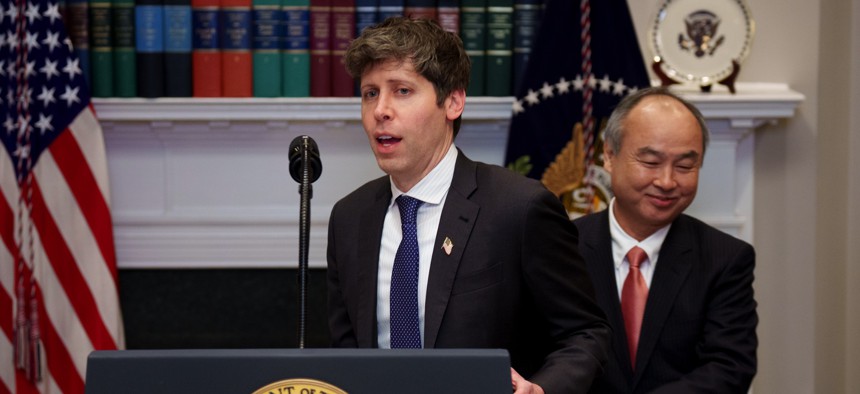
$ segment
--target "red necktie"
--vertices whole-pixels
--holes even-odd
[[[621,303],[630,356],[631,365],[635,370],[635,363],[638,346],[641,327],[643,319],[648,292],[648,288],[644,278],[640,270],[640,264],[648,258],[646,252],[638,247],[634,247],[627,253],[627,257],[629,264],[629,270],[622,289],[622,294]]]

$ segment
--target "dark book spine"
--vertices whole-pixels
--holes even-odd
[[[112,10],[113,58],[114,90],[114,97],[133,97],[137,96],[135,33],[134,0],[114,0]]]
[[[79,65],[86,80],[91,81],[90,55],[89,38],[89,10],[88,0],[67,0],[65,10],[65,19],[67,30],[75,53],[79,60]]]
[[[286,31],[283,43],[283,95],[289,97],[310,97],[310,63],[310,0],[281,0],[286,23]]]
[[[280,50],[280,42],[284,35],[282,31],[284,26],[283,12],[279,0],[253,0],[252,19],[253,24],[252,37],[253,90],[254,97],[278,97],[282,95],[281,66],[282,57]]]
[[[439,0],[437,4],[437,17],[440,24],[445,30],[459,35],[460,31],[460,0]]]
[[[339,97],[349,97],[354,95],[355,91],[354,81],[345,69],[343,58],[350,43],[354,36],[355,28],[355,0],[332,0],[332,29],[331,33],[332,37],[332,96]]]
[[[405,7],[405,0],[379,0],[379,21],[381,22],[390,17],[395,16],[403,16]]]
[[[220,42],[220,0],[192,0],[192,85],[194,97],[219,97],[223,96],[222,85],[222,72]]]
[[[355,36],[357,37],[366,28],[374,25],[379,22],[379,4],[378,0],[355,0],[355,15],[356,31]]]
[[[356,4],[356,31],[355,36],[358,37],[365,28],[372,26],[380,22],[379,15],[379,0],[355,0]],[[358,81],[355,81],[354,86],[354,96],[360,96],[360,90],[358,85]]]
[[[311,0],[310,7],[310,24],[311,32],[310,36],[311,54],[311,65],[310,76],[311,90],[310,92],[312,97],[327,97],[332,95],[331,82],[332,69],[331,52],[332,48],[331,33],[331,0]]]
[[[486,75],[486,96],[511,96],[512,72],[513,37],[513,0],[489,0],[487,11],[487,44]]]
[[[533,45],[536,40],[542,13],[542,0],[515,0],[514,8],[513,80],[512,93],[515,94],[519,88],[530,56]]]
[[[191,4],[190,0],[164,0],[165,56],[165,95],[169,97],[192,97],[192,62],[191,58],[192,44],[192,27]]]
[[[90,29],[89,34],[91,53],[91,62],[92,72],[91,77],[92,97],[112,97],[114,93],[113,82],[113,43],[111,31],[111,0],[90,0],[89,5],[89,13]]]
[[[486,67],[486,42],[487,38],[486,9],[486,0],[461,0],[461,22],[460,33],[466,53],[470,57],[472,64],[470,78],[470,82],[467,91],[467,96],[484,96],[486,93],[485,85]]]
[[[163,6],[161,0],[136,0],[135,13],[137,61],[137,83],[139,96],[147,98],[163,97],[165,84],[164,69]]]

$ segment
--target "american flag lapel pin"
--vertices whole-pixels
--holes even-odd
[[[453,243],[449,237],[446,237],[442,245],[442,249],[445,251],[446,255],[450,255],[453,247]]]

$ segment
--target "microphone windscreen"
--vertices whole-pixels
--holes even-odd
[[[307,143],[308,157],[309,179],[311,183],[315,182],[321,175],[322,167],[318,147],[314,140],[308,136],[297,136],[291,143],[289,149],[289,168],[292,178],[297,182],[301,182],[302,151]]]

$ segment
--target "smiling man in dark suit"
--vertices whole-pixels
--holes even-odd
[[[379,166],[388,175],[365,184],[338,202],[332,210],[328,238],[328,292],[329,324],[334,347],[501,348],[510,351],[512,385],[516,393],[585,393],[608,356],[610,331],[593,297],[593,289],[577,247],[577,233],[559,200],[538,183],[500,167],[471,161],[453,145],[464,108],[471,64],[459,38],[429,20],[393,18],[366,30],[350,46],[344,58],[349,74],[360,80],[362,123]]]
[[[651,88],[634,93],[623,100],[611,115],[605,131],[604,164],[610,173],[614,196],[608,209],[576,220],[581,236],[580,248],[595,286],[598,302],[606,313],[613,330],[613,350],[606,371],[592,386],[593,393],[746,393],[756,371],[757,317],[752,285],[755,254],[752,246],[682,213],[692,202],[697,192],[698,178],[709,136],[705,122],[696,108],[664,88]]]

